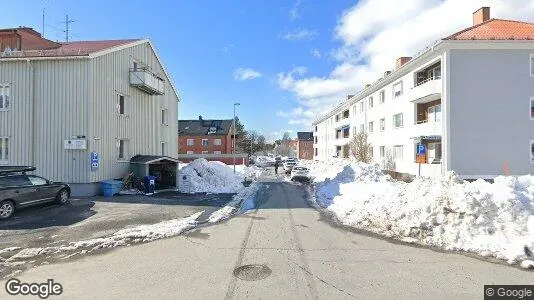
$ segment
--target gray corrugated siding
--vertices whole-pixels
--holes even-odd
[[[124,176],[129,168],[129,163],[116,161],[117,152],[116,141],[120,138],[129,139],[129,157],[138,154],[161,155],[161,142],[166,142],[167,156],[178,157],[177,138],[178,100],[167,79],[165,83],[166,94],[162,96],[149,95],[129,85],[129,69],[134,58],[152,67],[155,72],[163,75],[162,69],[148,43],[139,45],[91,59],[84,59],[25,61],[0,61],[0,83],[11,83],[10,111],[0,112],[0,136],[8,136],[10,140],[10,150],[9,165],[25,164],[36,165],[38,174],[53,180],[75,183],[86,183]],[[63,141],[77,135],[86,135],[88,150],[63,150]],[[116,112],[117,91],[128,97],[126,116],[119,116]],[[100,154],[100,168],[96,171],[90,171],[90,154],[93,150]],[[161,126],[160,116],[162,107],[168,109],[168,126]]]

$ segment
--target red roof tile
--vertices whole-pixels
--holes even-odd
[[[534,40],[534,23],[530,23],[517,21],[497,19],[490,19],[490,20],[474,26],[465,29],[443,39],[446,40]]]
[[[93,53],[97,52],[111,48],[127,44],[140,40],[138,39],[125,39],[123,40],[110,40],[88,41],[80,41],[60,43],[61,47],[57,49],[67,52],[72,51],[78,51],[88,53]]]

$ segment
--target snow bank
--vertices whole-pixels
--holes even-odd
[[[202,192],[211,193],[237,193],[244,188],[243,184],[244,176],[238,173],[234,174],[233,169],[220,162],[210,162],[205,159],[201,158],[195,160],[182,168],[179,175],[178,191],[186,193],[198,193]],[[187,175],[188,181],[183,180],[183,175]]]
[[[440,247],[449,250],[461,250],[506,260],[511,264],[519,264],[524,267],[532,267],[532,252],[534,252],[534,176],[530,175],[518,177],[497,177],[493,184],[480,180],[470,183],[461,181],[453,172],[439,178],[417,178],[411,183],[398,182],[381,173],[378,165],[367,165],[348,160],[333,160],[325,162],[301,162],[311,169],[316,188],[316,199],[319,205],[335,214],[343,224],[369,230],[405,241]]]
[[[204,212],[199,212],[186,218],[180,219],[174,219],[150,225],[143,225],[124,229],[116,232],[112,235],[107,237],[91,239],[77,242],[72,242],[68,245],[47,247],[43,248],[26,248],[21,250],[7,259],[3,264],[10,265],[20,264],[20,260],[31,258],[39,255],[52,254],[89,248],[91,251],[103,248],[110,248],[127,245],[130,242],[146,242],[173,236],[178,235],[185,231],[195,227],[199,224],[196,219]],[[21,249],[19,248],[11,248],[11,251]]]

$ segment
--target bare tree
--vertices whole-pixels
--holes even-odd
[[[359,132],[354,136],[352,140],[349,144],[350,152],[357,160],[361,162],[370,163],[372,159],[371,152],[371,146],[368,142],[368,138],[367,133],[363,132]]]
[[[383,170],[394,171],[396,170],[396,166],[395,159],[391,150],[392,149],[387,148],[385,151],[384,156],[381,161],[381,167]]]

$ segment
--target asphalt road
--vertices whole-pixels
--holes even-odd
[[[334,225],[319,212],[308,206],[309,187],[275,179],[271,172],[261,179],[262,187],[254,199],[246,204],[250,211],[218,225],[202,227],[182,236],[115,250],[98,256],[89,256],[73,262],[41,266],[21,274],[18,278],[25,282],[44,282],[50,278],[62,284],[64,292],[60,298],[71,299],[110,299],[139,298],[168,299],[346,299],[433,299],[482,299],[484,284],[533,284],[534,273],[463,255],[404,245],[347,230]],[[0,298],[7,296],[2,289]]]

